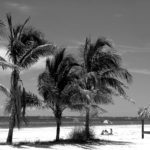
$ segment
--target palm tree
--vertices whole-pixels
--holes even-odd
[[[45,56],[50,55],[52,54],[55,47],[51,44],[47,43],[43,38],[42,34],[33,28],[29,27],[25,27],[30,18],[26,19],[24,23],[20,25],[13,25],[11,15],[7,14],[7,24],[5,25],[8,29],[7,31],[8,37],[8,41],[9,43],[7,53],[8,56],[11,61],[13,67],[14,66],[15,67],[12,72],[11,77],[11,85],[10,90],[12,94],[11,95],[12,106],[11,109],[11,114],[9,124],[9,130],[8,134],[7,141],[8,144],[12,144],[13,131],[15,124],[19,127],[20,125],[19,126],[20,121],[19,121],[21,106],[21,96],[19,87],[18,82],[21,80],[19,75],[22,70],[27,68],[29,67],[36,62],[37,62],[40,56]],[[1,57],[1,61],[4,65],[8,64],[6,60],[5,59]]]
[[[121,67],[121,58],[116,52],[113,48],[110,42],[104,38],[98,38],[95,43],[92,43],[90,39],[88,38],[87,38],[84,45],[81,47],[82,57],[81,69],[78,73],[79,79],[78,79],[74,82],[72,86],[74,86],[76,91],[74,95],[72,97],[76,100],[75,104],[73,101],[73,107],[79,109],[79,110],[84,107],[86,110],[86,121],[85,125],[86,135],[87,140],[89,136],[89,124],[90,108],[93,107],[95,108],[98,107],[98,104],[103,104],[103,103],[107,104],[111,102],[112,102],[112,95],[120,95],[129,100],[128,96],[126,95],[125,88],[128,88],[125,84],[125,82],[129,83],[132,81],[132,77],[130,73],[125,69]],[[103,111],[106,111],[101,108],[99,108]],[[74,88],[69,88],[72,89]]]
[[[67,108],[68,103],[68,99],[65,93],[66,93],[66,89],[67,85],[71,83],[73,78],[73,76],[72,71],[75,66],[79,66],[78,65],[75,59],[70,55],[65,55],[65,50],[67,49],[61,49],[54,53],[54,56],[46,60],[46,67],[45,71],[41,74],[39,75],[38,82],[38,90],[40,95],[42,95],[47,106],[49,108],[52,110],[56,119],[57,128],[56,131],[56,141],[59,141],[60,128],[62,116],[62,112]]]

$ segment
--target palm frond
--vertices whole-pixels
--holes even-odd
[[[8,26],[10,34],[10,39],[14,39],[13,29],[12,20],[11,14],[7,14],[6,16],[8,24]]]
[[[124,88],[127,88],[127,86],[122,82],[114,78],[102,78],[101,80],[101,84],[107,85],[108,86],[114,89],[119,92],[120,95],[125,96],[126,96],[126,92],[125,92]]]
[[[104,37],[99,37],[101,38],[98,38],[94,44],[94,49],[101,50],[101,48],[104,48],[102,47],[107,46],[111,48],[113,47],[110,41]]]
[[[15,39],[13,42],[11,49],[10,51],[9,49],[9,56],[10,58],[14,58],[15,55],[16,58],[18,62],[19,60],[26,51],[25,45],[20,41]]]
[[[55,46],[54,46],[51,44],[44,44],[46,45],[41,45],[33,49],[29,50],[23,55],[18,64],[19,65],[24,68],[25,68],[31,65],[32,64],[33,64],[38,61],[39,57],[43,56],[47,56],[53,54],[54,50],[55,50]]]
[[[6,62],[5,58],[4,58],[0,56],[0,61],[5,61]]]
[[[92,66],[92,62],[95,55],[97,55],[97,53],[101,53],[103,51],[100,51],[104,48],[103,47],[107,45],[107,46],[112,47],[112,46],[109,41],[104,38],[98,38],[96,42],[94,43],[90,43],[88,47],[88,50],[85,51],[87,51],[86,56],[87,58],[86,59],[87,63],[86,66],[88,70],[90,70]],[[88,41],[90,41],[89,39]]]
[[[26,103],[26,106],[29,107],[37,107],[41,106],[41,100],[37,97],[38,96],[30,92],[25,92],[25,97],[26,101],[25,99]]]
[[[57,71],[58,77],[58,87],[60,90],[61,91],[63,90],[65,86],[73,80],[73,78],[71,78],[70,74],[72,69],[77,66],[79,66],[79,65],[74,58],[70,55],[68,56],[66,56],[60,65]]]
[[[0,27],[3,27],[5,25],[3,21],[1,19],[0,21]]]
[[[107,113],[107,111],[99,106],[100,105],[94,104],[90,106],[93,108],[91,109],[96,109],[100,110],[101,113]]]
[[[21,26],[19,32],[18,39],[20,39],[24,28],[27,23],[29,22],[30,18],[31,17],[28,17]]]
[[[81,49],[80,49],[83,54],[84,65],[87,67],[87,64],[88,64],[88,58],[87,58],[87,55],[91,44],[91,39],[90,38],[86,38],[86,40],[85,40],[85,44],[81,47]],[[83,50],[82,50],[83,49]],[[83,52],[82,51],[83,51]]]
[[[9,89],[7,89],[4,85],[0,84],[0,91],[4,93],[7,97],[10,97],[10,93]]]
[[[115,68],[113,69],[120,67],[121,63],[121,58],[120,56],[116,54],[113,54],[110,52],[111,53],[107,52],[99,52],[101,53],[97,53],[94,57],[92,61],[92,66],[91,66],[93,71],[101,71],[103,69],[110,69]]]
[[[54,55],[55,60],[54,63],[54,72],[56,73],[58,69],[58,68],[63,60],[65,56],[65,53],[66,49],[64,48],[62,49],[61,49],[57,51],[56,52]]]
[[[55,65],[55,61],[54,57],[52,58],[47,58],[46,61],[46,71],[49,72],[50,75],[56,80],[58,79],[56,79],[57,77],[56,73],[55,69],[56,71]]]
[[[44,37],[43,33],[38,30],[35,28],[31,26],[27,26],[26,28],[25,26],[23,30],[20,38],[22,43],[26,45],[29,49],[34,48],[36,48],[38,46],[43,45],[47,43],[48,43],[44,38]]]
[[[5,29],[4,31],[5,27],[5,22],[4,24],[3,20],[0,20],[0,37],[4,37],[2,36],[5,35]]]
[[[7,98],[5,102],[4,111],[5,114],[10,114],[12,109],[13,103],[11,99],[12,98]]]
[[[14,69],[15,68],[19,69],[19,67],[18,66],[5,61],[1,61],[0,59],[0,67],[1,65],[3,69],[8,68]]]
[[[67,75],[70,70],[70,68],[72,68],[74,66],[79,66],[79,65],[72,55],[68,55],[66,56],[62,59],[60,64],[59,65],[57,69],[57,73],[61,73],[64,72],[64,67],[67,68],[65,70],[67,70]]]
[[[127,83],[131,83],[132,81],[132,76],[128,71],[127,69],[119,67],[120,68],[115,68],[109,69],[103,72],[102,71],[100,72],[101,76],[106,77],[110,78],[109,77],[121,78],[123,80],[127,81]]]
[[[14,39],[17,40],[18,40],[18,37],[20,33],[19,30],[20,32],[21,25],[16,25],[18,26],[13,27]]]
[[[7,62],[4,58],[0,56],[0,63],[2,61],[3,62]],[[4,69],[8,68],[3,64],[1,64],[1,67]]]
[[[100,90],[99,89],[95,95],[94,100],[94,102],[97,104],[103,104],[101,105],[106,104],[113,104],[112,95],[108,93],[109,92],[103,89]],[[105,89],[110,90],[108,88]]]
[[[78,111],[82,111],[85,107],[84,103],[80,103],[82,104],[79,103],[77,104],[73,104],[69,105],[69,108],[72,110]]]
[[[38,88],[39,94],[43,96],[44,100],[47,102],[49,101],[51,104],[51,100],[52,101],[56,98],[54,97],[58,97],[58,90],[56,86],[55,85],[55,80],[54,82],[53,78],[51,78],[47,72],[43,72],[45,73],[40,74],[38,78]]]

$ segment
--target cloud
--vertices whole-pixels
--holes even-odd
[[[0,46],[0,56],[2,57],[7,61],[9,61],[9,59],[7,55],[6,56],[7,50],[8,49],[4,46]],[[10,74],[12,70],[11,69],[7,69],[3,70],[0,66],[0,75],[2,76]]]
[[[70,40],[71,45],[74,45],[79,46],[84,44],[84,42],[76,40]]]
[[[150,75],[150,70],[146,69],[127,69],[132,73],[133,73],[145,75]]]
[[[51,56],[47,57],[40,58],[38,61],[38,62],[33,65],[32,65],[30,69],[31,69],[35,70],[33,69],[37,70],[40,69],[45,68],[45,63],[47,58],[52,59],[53,58],[52,54]]]
[[[14,2],[6,2],[5,5],[11,8],[18,10],[22,12],[30,12],[31,11],[31,7],[27,5]]]
[[[45,64],[46,58],[40,58],[42,59],[38,59],[40,60],[32,66],[31,69],[36,69],[37,70],[45,67]]]
[[[7,55],[6,57],[7,48],[6,47],[1,45],[0,48],[0,56],[4,57],[7,61],[8,59]]]
[[[8,41],[1,38],[0,41],[0,47],[5,46],[7,43],[8,45]]]
[[[78,46],[70,46],[72,45],[65,47],[68,49],[76,49],[80,47]]]

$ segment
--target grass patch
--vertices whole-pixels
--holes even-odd
[[[76,128],[72,129],[74,130],[69,134],[69,139],[73,141],[84,142],[87,140],[85,128],[80,128],[82,127],[78,128],[80,127]],[[96,139],[95,138],[95,134],[93,130],[91,128],[89,132],[89,136],[88,140]]]

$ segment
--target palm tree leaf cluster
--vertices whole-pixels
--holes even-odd
[[[40,84],[38,85],[39,89],[38,89],[41,95],[43,95],[46,100],[50,98],[51,97],[58,99],[58,97],[61,97],[64,89],[65,89],[66,85],[68,85],[72,80],[71,72],[73,67],[78,66],[78,65],[75,59],[71,56],[65,56],[65,49],[60,49],[62,50],[58,50],[54,55],[54,56],[46,60],[46,68],[44,73],[40,74],[38,82]]]
[[[9,40],[8,52],[7,53],[12,60],[12,62],[20,66],[21,67],[27,67],[36,62],[40,56],[46,56],[52,54],[53,51],[55,47],[51,44],[45,43],[47,42],[44,38],[41,32],[39,32],[35,29],[31,27],[26,27],[25,29],[25,25],[28,23],[29,19],[28,17],[22,25],[13,26],[12,23],[12,19],[10,15],[8,13],[7,17],[8,25],[10,33]]]
[[[111,44],[108,40],[104,39],[97,39],[95,43],[90,43],[92,42],[85,43],[84,51],[87,51],[87,53],[85,56],[84,61],[86,57],[88,61],[85,61],[85,66],[88,66],[87,73],[90,72],[95,72],[96,75],[97,73],[97,81],[100,83],[98,84],[100,87],[103,86],[110,87],[116,89],[120,95],[126,95],[124,89],[124,88],[128,88],[127,87],[123,81],[122,83],[122,80],[127,81],[125,82],[129,83],[132,81],[132,77],[131,75],[126,69],[122,68],[121,59],[121,58],[114,50]],[[106,51],[102,49],[104,49],[104,46],[108,46],[110,48]],[[88,44],[90,46],[85,46]],[[91,40],[86,40],[89,41]],[[90,56],[91,54],[91,58]],[[91,51],[93,52],[90,52]],[[91,65],[88,65],[89,64]]]
[[[150,105],[146,106],[148,107],[141,108],[138,110],[138,114],[140,118],[145,119],[146,119],[150,118]]]

